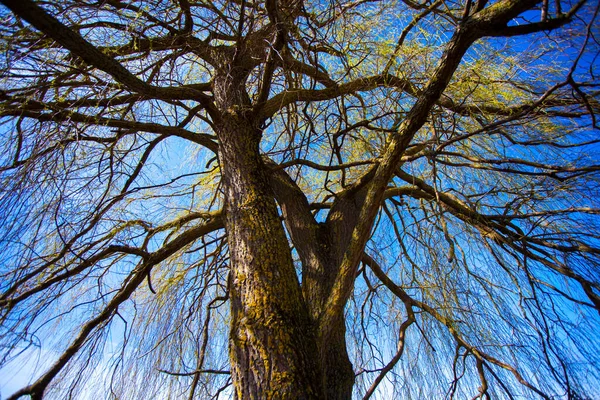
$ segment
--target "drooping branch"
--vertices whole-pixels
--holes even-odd
[[[538,388],[524,378],[517,368],[492,356],[481,349],[469,343],[460,333],[456,328],[454,321],[443,315],[434,308],[422,301],[417,300],[412,297],[403,289],[392,281],[381,268],[378,263],[369,256],[364,253],[363,259],[380,281],[396,296],[406,304],[425,311],[443,325],[454,338],[458,344],[471,352],[477,359],[486,361],[508,371],[524,386],[530,389],[546,400],[550,398]]]
[[[550,254],[547,250],[553,250],[565,254],[571,253],[580,254],[588,254],[598,257],[600,249],[589,244],[573,239],[568,240],[569,244],[557,243],[526,234],[508,218],[496,218],[491,215],[483,215],[451,194],[438,191],[421,179],[410,175],[403,171],[399,170],[395,174],[406,182],[416,186],[421,193],[417,198],[423,196],[432,200],[437,199],[451,213],[466,223],[478,229],[482,236],[500,244],[504,244],[527,258],[534,260],[562,275],[571,278],[580,284],[598,312],[600,313],[600,298],[593,289],[600,291],[600,284],[594,282],[575,272],[566,264],[561,262]]]
[[[41,400],[47,387],[51,382],[86,343],[93,332],[106,323],[115,315],[119,306],[131,296],[149,274],[153,267],[162,262],[191,243],[204,235],[223,227],[222,215],[218,215],[212,220],[184,232],[152,254],[145,254],[142,262],[129,274],[116,294],[98,314],[84,324],[75,339],[65,350],[54,364],[39,378],[33,383],[18,391],[6,400],[14,400],[29,394],[33,400]]]
[[[404,352],[406,341],[406,333],[408,329],[416,320],[411,302],[403,300],[407,316],[405,321],[400,325],[398,339],[397,349],[395,354],[389,362],[384,366],[363,397],[363,400],[368,400],[374,393],[377,388],[384,379],[386,374],[392,370],[401,358]],[[384,274],[380,267],[374,259],[365,253],[363,255],[362,262],[369,266],[372,269],[379,271],[375,274],[379,277],[385,275]]]

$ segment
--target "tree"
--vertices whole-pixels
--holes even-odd
[[[2,0],[1,168],[2,261],[0,286],[2,366],[33,345],[54,351],[55,359],[33,382],[9,398],[76,397],[96,384],[111,398],[203,398],[232,395],[236,398],[340,399],[399,396],[403,398],[581,398],[598,395],[600,280],[598,125],[598,2],[516,0],[334,1],[67,0],[63,1]]]

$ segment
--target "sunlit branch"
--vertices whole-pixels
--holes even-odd
[[[428,7],[423,11],[413,18],[411,22],[405,27],[401,33],[394,50],[383,70],[382,75],[386,75],[395,63],[396,62],[395,58],[397,57],[400,50],[407,36],[411,31],[419,22],[422,19],[432,12],[436,8],[441,4],[443,0],[437,0]]]
[[[277,165],[276,169],[282,169],[298,165],[306,166],[317,170],[324,171],[335,171],[355,167],[369,165],[376,163],[376,161],[371,161],[367,160],[348,163],[336,165],[321,165],[306,159],[294,159],[296,160],[291,160],[278,165]]]
[[[362,78],[325,89],[314,90],[310,89],[302,89],[288,90],[276,95],[267,101],[261,111],[261,118],[265,119],[270,117],[280,110],[292,103],[297,102],[304,102],[330,100],[344,95],[362,91],[367,91],[382,86],[393,87],[402,90],[410,86],[410,83],[406,81],[391,75],[379,75],[366,78]]]

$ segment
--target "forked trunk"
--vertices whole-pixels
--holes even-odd
[[[348,356],[345,335],[346,331],[344,317],[340,316],[327,343],[322,343],[321,353],[323,358],[325,382],[326,400],[350,400],[352,396],[352,392],[355,380],[355,376],[353,368]]]
[[[343,249],[346,248],[352,226],[345,226],[356,222],[356,209],[350,205],[335,208],[334,214],[339,217],[336,222],[318,223],[313,216],[307,198],[297,185],[284,171],[274,169],[271,178],[271,184],[280,207],[291,239],[302,263],[302,292],[310,315],[313,321],[319,321],[336,277]],[[345,319],[342,312],[330,327],[328,337],[324,338],[318,331],[321,364],[323,368],[323,380],[328,400],[343,400],[350,399],[354,385],[355,374],[347,352]]]

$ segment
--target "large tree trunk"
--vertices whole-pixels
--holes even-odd
[[[323,399],[322,376],[316,341],[316,331],[304,302],[287,241],[259,152],[260,133],[250,122],[237,115],[225,114],[219,124],[218,132],[221,143],[220,157],[225,195],[226,223],[231,261],[231,283],[230,292],[232,317],[230,337],[230,354],[232,375],[236,397],[240,399],[319,399]]]

